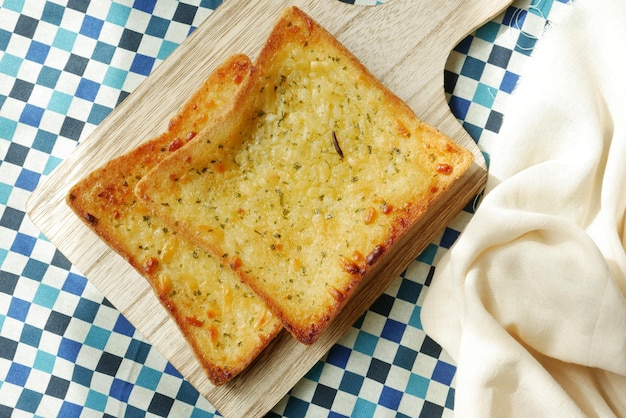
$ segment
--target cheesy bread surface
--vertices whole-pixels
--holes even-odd
[[[250,75],[252,64],[246,56],[236,55],[231,57],[214,72],[171,120],[167,131],[126,154],[108,162],[72,187],[67,197],[67,202],[86,224],[147,279],[161,302],[171,315],[190,344],[212,383],[218,385],[225,383],[245,368],[282,329],[280,321],[273,315],[262,300],[229,269],[206,251],[194,244],[151,213],[148,207],[134,196],[133,189],[138,181],[155,165],[184,146],[214,118],[230,105],[237,92]]]
[[[382,259],[394,243],[473,162],[472,154],[438,131],[419,120],[409,107],[377,81],[353,55],[309,16],[294,7],[286,10],[276,24],[256,62],[254,74],[243,87],[234,110],[197,136],[188,145],[159,164],[139,182],[135,190],[136,195],[172,227],[228,265],[261,296],[287,329],[300,341],[307,344],[314,342],[344,305],[365,274]]]

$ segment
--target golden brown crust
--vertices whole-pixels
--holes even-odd
[[[473,155],[435,129],[421,122],[407,105],[375,79],[355,57],[317,23],[294,6],[286,10],[276,24],[256,62],[254,74],[241,89],[233,112],[226,114],[192,140],[189,145],[162,161],[136,185],[135,194],[172,227],[231,267],[262,298],[296,338],[307,345],[315,341],[345,304],[363,278],[442,193],[472,165]]]
[[[67,197],[67,203],[85,223],[148,280],[162,304],[169,312],[190,344],[212,383],[220,386],[244,369],[281,330],[280,323],[240,280],[206,252],[187,241],[150,213],[149,209],[134,197],[133,187],[153,166],[185,145],[214,118],[230,105],[239,88],[249,78],[252,68],[250,60],[241,54],[231,57],[214,72],[171,120],[166,132],[122,156],[110,161],[72,187]]]

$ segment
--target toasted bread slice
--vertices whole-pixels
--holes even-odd
[[[199,134],[187,146],[162,161],[136,185],[136,195],[172,227],[231,266],[266,302],[298,341],[309,344],[315,341],[348,300],[359,282],[445,190],[472,165],[473,155],[436,129],[421,122],[406,104],[389,91],[335,38],[298,8],[290,7],[281,15],[260,53],[253,76],[240,92],[236,109]]]
[[[252,66],[247,56],[238,55],[230,58],[212,74],[171,121],[166,132],[122,156],[110,161],[74,186],[68,194],[67,203],[95,232],[147,279],[189,342],[211,381],[217,385],[223,384],[244,369],[281,330],[280,322],[239,278],[214,258],[152,215],[147,207],[135,198],[133,189],[138,180],[162,159],[183,146],[199,131],[230,104],[244,80],[249,78]]]

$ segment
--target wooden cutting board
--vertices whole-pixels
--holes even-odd
[[[27,209],[32,220],[57,247],[225,417],[260,416],[270,410],[305,374],[405,268],[484,185],[486,174],[484,159],[474,143],[450,112],[444,96],[443,83],[444,66],[452,48],[469,33],[505,8],[511,0],[446,0],[435,3],[424,0],[390,0],[387,4],[376,6],[353,6],[334,0],[227,0],[102,123],[32,194]],[[395,248],[358,289],[354,297],[322,337],[312,347],[299,344],[284,331],[245,372],[220,388],[211,385],[177,327],[157,300],[147,282],[84,225],[64,203],[65,194],[75,182],[110,159],[128,151],[166,129],[167,122],[210,73],[228,56],[234,53],[246,53],[254,60],[273,24],[284,7],[296,5],[323,25],[356,55],[382,82],[410,105],[421,119],[437,127],[474,152],[477,161],[470,170]]]

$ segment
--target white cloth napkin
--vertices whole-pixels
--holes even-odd
[[[491,157],[490,175],[484,200],[452,249],[440,261],[421,312],[425,331],[443,346],[457,362],[455,415],[466,417],[533,417],[626,416],[626,6],[626,0],[576,0],[559,23],[550,28],[539,43],[510,102],[500,134],[488,152]]]

